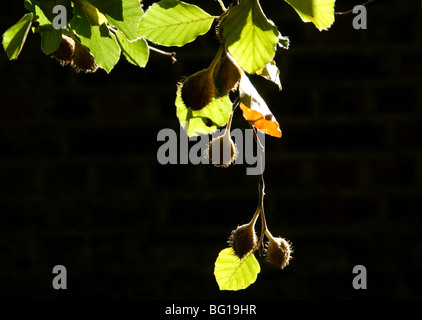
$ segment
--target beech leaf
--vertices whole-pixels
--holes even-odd
[[[197,36],[205,34],[210,28],[215,18],[197,6],[176,0],[162,0],[152,5],[145,13],[140,22],[138,31],[140,35],[160,45],[169,46],[182,46],[196,39]]]
[[[181,125],[185,130],[189,137],[204,134],[212,133],[220,126],[224,125],[228,120],[232,111],[232,104],[227,92],[224,94],[219,94],[213,98],[209,104],[200,110],[194,110],[187,107],[183,101],[181,91],[181,87],[179,86],[175,103],[177,108],[177,115]]]
[[[242,108],[244,118],[249,121],[252,122],[253,126],[262,132],[269,135],[280,138],[282,134],[277,121],[271,112],[267,105],[250,81],[246,74],[242,72],[239,86],[240,100],[241,100],[240,104],[241,110]]]
[[[254,73],[262,68],[274,58],[279,37],[279,33],[277,28],[271,21],[266,18],[258,1],[259,0],[242,0],[239,4],[232,7],[229,12],[223,23],[223,33],[227,49],[242,69],[249,73]]]
[[[216,280],[219,286],[220,290],[232,290],[234,291],[247,288],[247,287],[255,282],[260,271],[260,265],[252,252],[248,254],[241,259],[235,254],[233,248],[229,247],[222,250],[219,254],[218,258],[216,259],[214,273]]]
[[[3,47],[6,52],[9,59],[12,60],[17,59],[21,51],[32,23],[33,13],[28,13],[23,16],[19,21],[8,29],[3,35]]]
[[[149,55],[149,48],[147,43],[142,37],[136,40],[131,42],[127,39],[124,33],[118,30],[116,33],[116,38],[123,54],[128,62],[129,62],[140,67],[145,67],[148,61]]]
[[[334,6],[335,0],[284,0],[289,4],[290,4],[299,15],[304,22],[312,22],[320,31],[328,29],[334,22]]]

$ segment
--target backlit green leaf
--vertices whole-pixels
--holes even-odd
[[[279,38],[279,33],[277,27],[269,20],[265,17],[258,0],[241,0],[239,4],[231,8],[226,18],[223,22],[223,33],[227,49],[242,69],[249,73],[254,73],[267,65],[273,58],[275,54],[277,45]]]
[[[334,6],[335,0],[284,0],[291,5],[300,16],[304,22],[313,22],[314,24],[320,31],[328,29],[334,22]]]
[[[241,259],[236,255],[231,247],[221,251],[215,263],[214,275],[219,286],[220,290],[237,290],[244,289],[256,281],[258,273],[260,272],[260,266],[253,253],[250,253]]]
[[[138,39],[134,41],[130,42],[121,31],[117,31],[116,38],[121,48],[123,54],[127,60],[127,61],[140,67],[144,67],[147,63],[149,56],[149,50],[147,42],[142,38]]]
[[[127,0],[86,0],[89,2],[101,12],[101,13],[106,14],[114,19],[121,21],[124,18],[123,13],[123,2]]]
[[[36,11],[34,6],[36,2],[36,0],[24,0],[24,7],[28,10],[32,12]]]
[[[34,14],[32,12],[27,14],[26,14],[14,25],[7,30],[3,35],[3,47],[9,59],[12,60],[17,59],[20,53],[25,42],[26,38],[31,26]]]
[[[138,29],[139,23],[143,15],[143,11],[140,4],[139,0],[124,0],[122,10],[123,19],[119,20],[107,15],[108,23],[116,27],[125,34],[126,38],[130,41],[134,40],[139,38]]]
[[[141,20],[139,27],[139,34],[148,39],[158,44],[166,46],[182,46],[196,39],[197,36],[205,34],[210,28],[214,19],[212,16],[197,6],[176,0],[163,0],[156,3],[149,8]]]
[[[41,48],[43,52],[47,55],[52,53],[59,47],[62,37],[62,29],[50,29],[52,30],[47,30],[40,32],[41,38]]]
[[[38,5],[42,10],[45,16],[52,22],[57,15],[57,14],[53,13],[53,10],[55,6],[60,5],[64,6],[66,9],[67,19],[68,23],[72,19],[73,15],[73,11],[70,0],[40,0],[36,1],[31,1],[35,4],[39,4]]]
[[[36,26],[34,31],[37,32],[54,29],[52,23],[44,13],[42,9],[37,5],[35,3],[34,8],[35,14],[34,25]]]
[[[88,48],[90,52],[94,57],[97,65],[105,70],[109,73],[120,58],[120,47],[117,42],[115,36],[109,32],[106,23],[100,26],[94,25],[90,25],[81,8],[75,5],[75,15],[70,23],[72,28],[76,33],[82,45]]]
[[[100,25],[107,22],[107,20],[105,16],[94,6],[86,0],[78,0],[81,4],[82,9],[91,25]]]
[[[175,103],[177,108],[177,115],[181,125],[185,130],[189,137],[204,134],[212,133],[220,126],[226,124],[232,111],[232,104],[226,89],[222,89],[222,84],[217,83],[217,93],[216,95],[207,106],[199,110],[194,110],[187,107],[183,101],[181,93],[181,87],[179,86],[177,91],[177,95]]]

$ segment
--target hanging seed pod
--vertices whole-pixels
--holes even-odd
[[[269,237],[269,241],[267,242],[266,247],[265,254],[267,261],[276,267],[282,269],[289,264],[289,262],[291,259],[291,255],[292,251],[291,246],[288,241],[283,238],[279,237]]]
[[[227,167],[234,162],[237,156],[238,151],[236,146],[230,136],[230,132],[226,129],[225,134],[214,139],[210,142],[207,153],[210,161],[213,165],[220,167]]]
[[[185,105],[193,110],[200,110],[205,107],[211,102],[215,95],[216,90],[213,78],[213,69],[205,69],[190,76],[184,81],[182,83],[181,93],[182,99]]]
[[[233,230],[229,239],[229,244],[233,249],[235,253],[241,260],[244,256],[248,253],[255,249],[257,244],[257,238],[256,234],[254,230],[254,226],[250,223],[249,224],[245,224],[237,227],[237,229]]]
[[[227,11],[221,15],[218,20],[217,24],[215,28],[216,35],[222,45],[224,43],[223,28],[223,23],[226,17],[227,17],[228,11]]]
[[[72,38],[62,34],[62,38],[58,48],[52,53],[52,57],[56,59],[62,66],[65,66],[71,63],[73,59],[74,55],[75,47],[75,42]]]
[[[95,62],[94,56],[88,51],[89,50],[77,41],[75,41],[75,46],[74,57],[72,63],[72,67],[78,72],[83,72],[88,73],[95,72],[98,68],[97,64]]]
[[[212,164],[218,167],[227,167],[235,161],[238,153],[237,147],[231,137],[230,132],[233,115],[232,113],[229,118],[227,124],[224,134],[215,138],[211,141],[205,154],[205,155],[209,160]]]
[[[240,80],[240,73],[236,66],[235,66],[231,60],[231,59],[226,56],[222,57],[224,58],[221,58],[217,74],[217,76],[223,83],[227,91],[232,91],[236,89],[238,84]]]

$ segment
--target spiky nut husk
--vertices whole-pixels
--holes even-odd
[[[204,69],[190,76],[182,83],[181,94],[182,99],[185,105],[193,110],[200,110],[207,106],[211,102],[215,95],[216,90],[212,74],[212,70]]]
[[[289,264],[291,257],[292,250],[290,245],[288,241],[283,238],[279,237],[271,238],[267,243],[265,254],[268,262],[278,268],[282,269]]]
[[[224,42],[223,29],[223,23],[226,17],[227,17],[228,11],[225,11],[219,18],[217,24],[215,28],[216,34],[221,44],[225,43]]]
[[[244,256],[256,248],[257,241],[257,237],[252,224],[243,224],[245,225],[238,226],[237,229],[233,230],[229,239],[229,244],[233,249],[235,253],[241,260]]]
[[[225,55],[222,59],[221,57],[220,64],[218,70],[217,75],[221,81],[222,81],[228,92],[236,89],[238,84],[240,80],[240,74],[238,69],[237,68],[230,59],[226,56]]]
[[[234,162],[237,156],[238,151],[236,146],[232,139],[231,140],[230,134],[226,132],[224,135],[214,138],[210,143],[208,147],[207,154],[208,158],[213,165],[220,167],[227,167]]]
[[[94,57],[88,50],[88,49],[81,44],[77,41],[75,42],[75,46],[74,57],[72,63],[72,67],[78,72],[83,72],[87,73],[94,72],[98,69],[97,63],[96,65]]]
[[[70,64],[72,62],[74,55],[75,46],[75,42],[72,38],[62,34],[62,38],[58,48],[52,53],[52,57],[53,57],[63,66]]]

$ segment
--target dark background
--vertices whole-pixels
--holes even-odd
[[[214,262],[233,228],[250,220],[257,205],[257,176],[247,176],[243,165],[220,169],[207,165],[160,165],[157,161],[157,132],[164,128],[179,129],[174,105],[176,84],[183,76],[206,68],[219,46],[213,32],[182,48],[176,48],[178,63],[173,65],[169,58],[152,52],[146,69],[135,68],[122,59],[109,76],[101,69],[95,74],[77,74],[69,67],[62,67],[41,52],[39,35],[30,34],[18,61],[9,62],[4,51],[0,55],[0,298],[73,299],[125,298],[138,299],[398,299],[421,298],[422,241],[421,237],[422,163],[422,107],[421,72],[422,34],[420,1],[376,1],[368,6],[368,30],[353,30],[351,16],[338,16],[330,31],[320,32],[310,23],[305,24],[284,1],[261,0],[264,11],[291,41],[291,50],[279,50],[275,58],[281,71],[282,91],[266,81],[252,78],[280,124],[284,138],[266,137],[265,208],[270,231],[292,241],[295,252],[290,265],[280,272],[262,261],[258,281],[246,290],[235,292],[220,292],[213,276]],[[0,30],[1,34],[25,13],[22,0],[2,3]],[[67,267],[68,290],[57,291],[52,288],[52,268],[59,263]],[[368,273],[368,289],[355,291],[352,286],[354,265],[365,265]],[[220,14],[218,3],[211,0],[196,2],[212,14]],[[360,2],[337,0],[336,11],[347,11]],[[239,112],[232,127],[248,127]]]

